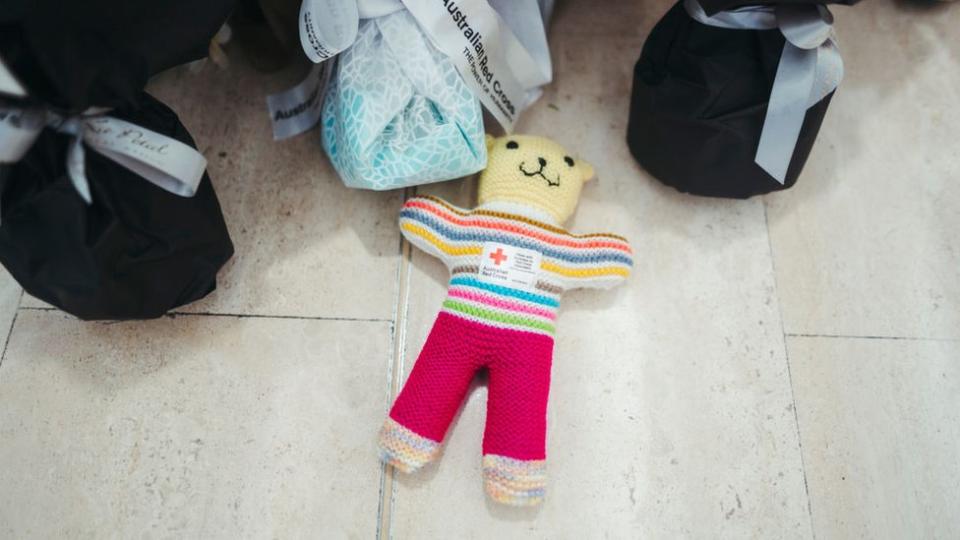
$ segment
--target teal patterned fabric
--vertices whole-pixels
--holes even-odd
[[[362,21],[356,42],[339,57],[337,72],[330,84],[323,108],[323,146],[345,184],[350,187],[383,190],[452,179],[472,174],[484,168],[487,160],[480,103],[463,81],[452,63],[429,42],[410,13],[404,10],[379,18]]]

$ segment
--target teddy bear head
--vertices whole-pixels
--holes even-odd
[[[495,138],[487,134],[488,164],[479,177],[478,200],[480,204],[492,202],[505,202],[529,206],[546,213],[560,223],[566,221],[575,210],[583,184],[594,177],[594,169],[589,163],[572,157],[561,145],[547,138],[527,135],[509,135]]]

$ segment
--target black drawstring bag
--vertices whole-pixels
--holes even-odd
[[[172,194],[89,148],[85,152],[92,204],[85,203],[68,177],[65,163],[70,136],[45,128],[28,152],[17,163],[0,165],[0,261],[28,293],[82,319],[142,319],[159,317],[167,311],[206,296],[216,287],[216,273],[233,254],[233,247],[210,178],[204,173],[196,194],[190,198]],[[140,108],[110,111],[110,115],[195,147],[194,142],[173,111],[146,93],[137,96]]]
[[[168,192],[86,145],[84,171],[90,191],[90,204],[83,199],[67,172],[68,147],[75,138],[58,130],[76,129],[79,117],[98,113],[126,121],[194,148],[195,144],[173,111],[142,91],[149,77],[165,69],[207,56],[210,41],[232,11],[235,0],[163,0],[86,0],[78,3],[55,0],[6,0],[0,12],[0,59],[25,92],[14,91],[0,105],[15,111],[47,110],[50,124],[13,163],[0,164],[0,261],[28,293],[83,319],[141,319],[158,317],[169,310],[203,297],[215,288],[216,273],[233,254],[233,246],[208,175],[197,170],[191,178],[200,180],[194,195],[187,197]]]
[[[91,0],[73,1],[51,0],[3,0],[0,10],[0,56],[29,92],[28,103],[73,113],[83,111],[92,106],[114,108],[134,106],[149,77],[171,67],[208,56],[209,42],[233,10],[235,0]]]
[[[705,0],[700,0],[699,3],[707,15],[711,16],[721,11],[733,9],[748,5],[754,5],[771,6],[789,4],[809,4],[811,0]],[[861,0],[825,0],[817,3],[827,4],[852,6]]]
[[[788,188],[795,184],[814,143],[833,93],[827,95],[807,110],[782,184],[760,167],[755,160],[769,100],[786,39],[779,29],[759,30],[730,29],[706,25],[691,18],[680,0],[655,26],[648,37],[634,71],[627,140],[631,153],[646,170],[660,181],[686,193],[718,197],[742,198]],[[744,4],[727,0],[701,0],[700,4],[709,16]],[[762,4],[813,4],[808,0],[773,0]],[[841,3],[853,4],[858,0],[842,0]]]

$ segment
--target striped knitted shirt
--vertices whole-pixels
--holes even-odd
[[[492,326],[553,335],[561,294],[566,290],[582,287],[607,288],[619,284],[628,276],[633,263],[631,247],[624,238],[611,234],[574,235],[548,222],[549,218],[528,207],[506,203],[489,203],[470,210],[461,209],[434,197],[418,196],[407,201],[401,210],[400,225],[402,233],[412,244],[444,261],[452,273],[448,293],[443,305],[444,312]],[[498,265],[507,259],[503,250],[511,252],[522,250],[521,256],[535,253],[540,266],[529,274],[529,282],[519,286],[492,279],[482,274],[483,266]]]

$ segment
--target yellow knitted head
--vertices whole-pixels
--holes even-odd
[[[583,183],[594,177],[594,169],[589,163],[572,157],[557,143],[547,138],[525,135],[510,135],[497,138],[487,135],[488,165],[479,178],[478,199],[480,204],[491,202],[507,202],[527,205],[546,212],[561,223],[567,220],[575,210]]]

